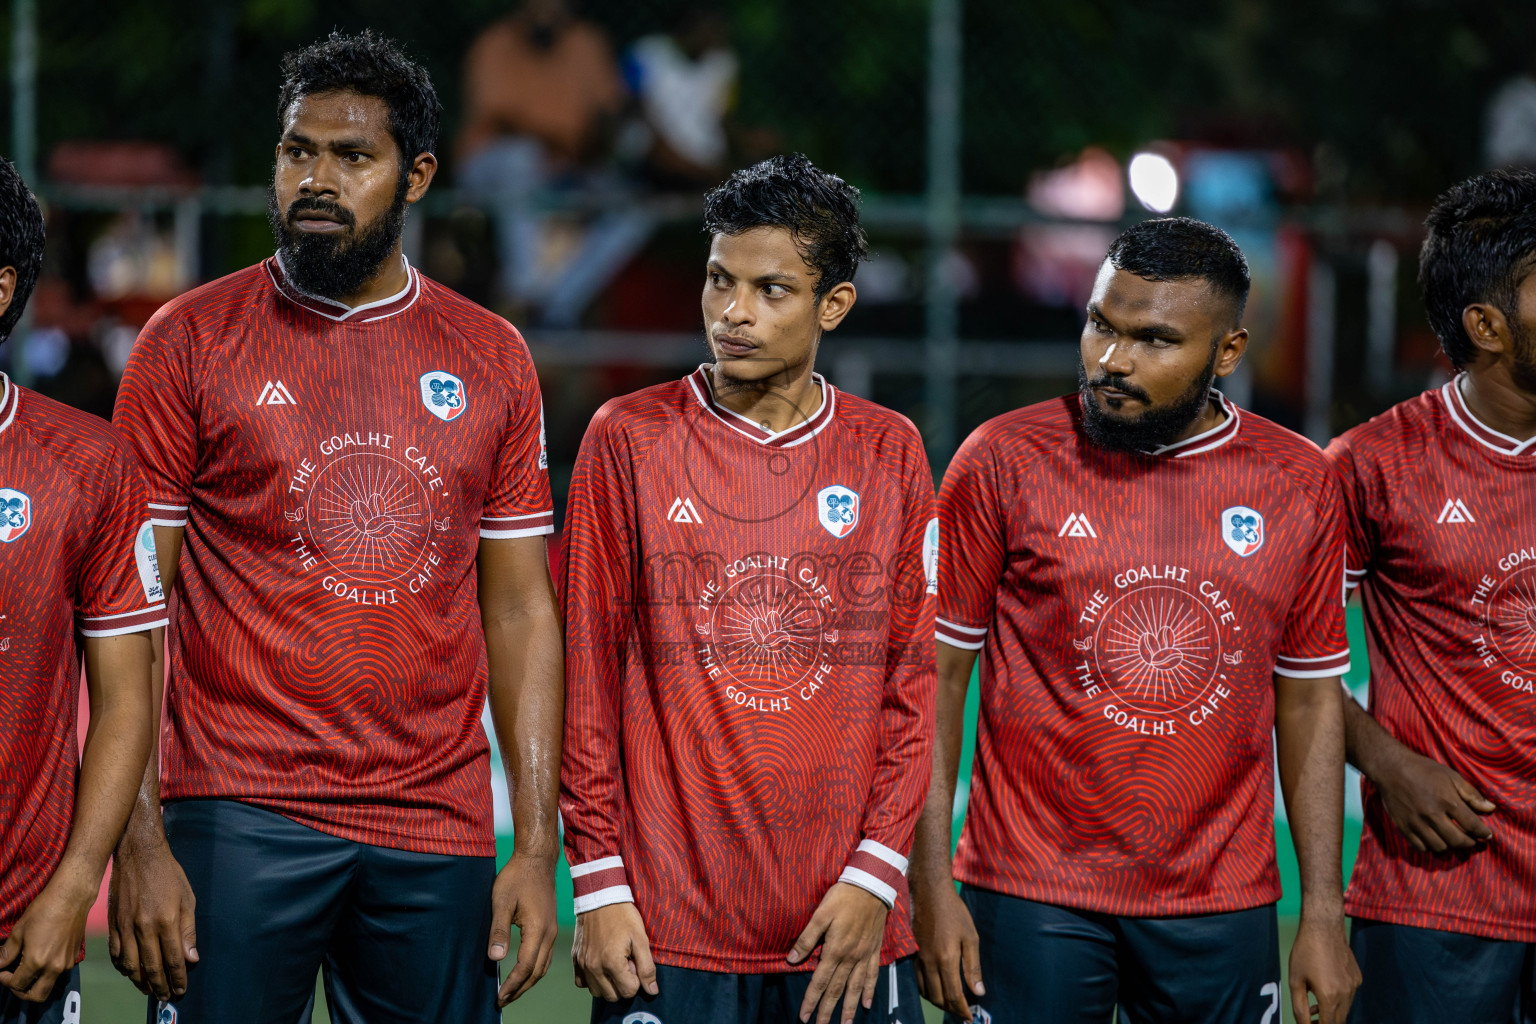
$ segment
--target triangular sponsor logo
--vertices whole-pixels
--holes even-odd
[[[1476,521],[1469,509],[1461,499],[1455,498],[1446,501],[1436,521],[1439,524],[1475,523]]]
[[[670,521],[682,524],[698,524],[703,520],[691,500],[679,497],[674,500],[666,517]]]
[[[1068,516],[1058,533],[1058,537],[1098,538],[1098,534],[1085,514],[1073,513]]]
[[[280,379],[276,381],[267,381],[256,402],[257,406],[274,406],[297,405],[296,399]]]

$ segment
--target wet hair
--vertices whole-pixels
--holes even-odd
[[[0,267],[14,267],[17,275],[11,303],[0,319],[0,344],[8,339],[21,318],[33,291],[43,262],[45,235],[45,222],[40,206],[13,165],[0,156]]]
[[[1472,361],[1478,351],[1463,326],[1462,313],[1468,305],[1485,301],[1498,307],[1516,328],[1519,284],[1536,266],[1536,173],[1525,170],[1494,170],[1454,185],[1437,199],[1426,220],[1427,235],[1420,252],[1419,280],[1428,319],[1451,363],[1459,370]]]
[[[728,180],[706,194],[704,202],[704,230],[712,237],[717,234],[736,235],[757,227],[784,227],[790,232],[805,262],[817,275],[814,298],[818,303],[836,284],[853,280],[858,264],[868,257],[868,241],[859,223],[859,191],[839,177],[818,169],[803,154],[775,156],[732,174]]]
[[[350,91],[383,99],[390,113],[389,129],[401,152],[402,171],[408,169],[418,154],[436,151],[443,110],[427,70],[409,58],[394,41],[366,29],[358,35],[346,35],[334,30],[326,39],[284,55],[281,64],[284,75],[279,97],[278,116],[281,124],[293,103],[307,96],[330,91]]]
[[[1239,247],[1226,232],[1210,224],[1187,217],[1149,219],[1134,225],[1119,235],[1111,245],[1106,258],[1115,268],[1150,281],[1205,280],[1214,292],[1231,300],[1234,307],[1233,326],[1240,325],[1250,287],[1250,275],[1247,261]]]

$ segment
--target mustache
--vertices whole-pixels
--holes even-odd
[[[349,210],[333,201],[319,197],[301,197],[289,205],[286,212],[286,220],[291,223],[300,213],[310,212],[327,214],[349,228],[356,227],[356,216]]]
[[[1088,388],[1111,388],[1137,399],[1150,405],[1150,396],[1142,389],[1128,381],[1124,376],[1115,374],[1104,374],[1087,380]]]

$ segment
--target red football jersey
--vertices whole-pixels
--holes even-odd
[[[421,852],[467,855],[494,854],[487,740],[480,723],[488,671],[475,582],[478,541],[552,532],[538,383],[524,343],[509,323],[412,271],[403,293],[353,310],[295,291],[275,258],[185,294],[159,311],[140,335],[125,371],[115,415],[145,465],[153,521],[186,529],[176,585],[179,599],[169,636],[168,729],[162,779],[165,798],[237,798],[346,839]]]
[[[1459,772],[1498,808],[1485,818],[1495,836],[1471,853],[1420,853],[1394,827],[1374,786],[1361,778],[1366,823],[1345,905],[1353,916],[1521,942],[1536,941],[1536,681],[1536,439],[1520,443],[1478,422],[1462,400],[1458,380],[1403,403],[1334,440],[1327,451],[1342,480],[1348,519],[1347,573],[1363,598],[1370,667],[1370,713],[1404,745]]]
[[[61,858],[71,830],[78,760],[76,715],[81,655],[74,636],[103,637],[146,631],[167,622],[141,474],[129,450],[108,423],[17,386],[0,373],[0,699],[0,760],[6,779],[0,790],[0,938],[8,934],[23,911],[43,888]]]
[[[1110,452],[1082,434],[1080,398],[1075,394],[1005,414],[979,427],[956,456],[940,490],[939,640],[981,652],[981,708],[968,807],[955,865],[955,877],[982,888],[1052,904],[1127,916],[1169,916],[1233,911],[1273,902],[1280,896],[1273,826],[1273,676],[1333,678],[1349,668],[1343,604],[1343,545],[1338,488],[1315,445],[1220,398],[1228,417],[1209,432],[1148,454]]]
[[[920,439],[909,420],[820,380],[821,404],[803,423],[775,435],[715,403],[707,367],[687,378],[611,401],[593,418],[578,456],[567,512],[564,588],[567,647],[567,720],[561,806],[578,913],[619,901],[637,903],[657,962],[694,969],[748,973],[795,971],[784,959],[827,890],[839,880],[862,886],[892,905],[882,956],[887,961],[914,951],[904,876],[915,822],[929,782],[934,674],[931,599],[925,549],[936,542],[931,475]]]

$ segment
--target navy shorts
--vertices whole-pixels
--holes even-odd
[[[1352,918],[1351,945],[1364,979],[1350,1010],[1349,1024],[1438,1024],[1453,1021],[1457,1024],[1533,1024],[1536,1020],[1536,944],[1496,940],[1452,932]]]
[[[272,812],[231,800],[181,800],[164,805],[165,830],[172,849],[195,894],[198,962],[189,965],[187,993],[169,1006],[149,1000],[149,1024],[292,1024],[307,1021],[318,971],[323,976],[327,1007],[335,1024],[374,1024],[407,1021],[499,1022],[497,965],[486,958],[495,858],[422,854],[369,845],[327,835]]]
[[[1282,1024],[1278,928],[1275,905],[1228,913],[1164,918],[1125,917],[1059,907],[962,885],[961,896],[972,915],[979,936],[981,974],[987,995],[976,999],[972,1016],[981,1024],[1014,1024],[1025,1021],[1048,1021],[1054,1024],[1110,1024],[1118,1008],[1118,1024]],[[948,1014],[945,1024],[958,1024],[959,1018]]]
[[[46,1002],[38,1003],[21,1000],[10,990],[0,986],[0,1024],[82,1024],[79,968],[78,964],[68,972],[60,976],[50,997]]]
[[[652,997],[642,992],[627,1001],[609,1002],[595,997],[593,1001],[592,1024],[798,1024],[800,1008],[813,974],[809,971],[768,974],[738,974],[703,971],[657,964],[658,994]],[[923,1014],[912,957],[881,967],[871,1010],[858,1008],[854,1024],[923,1024]]]

